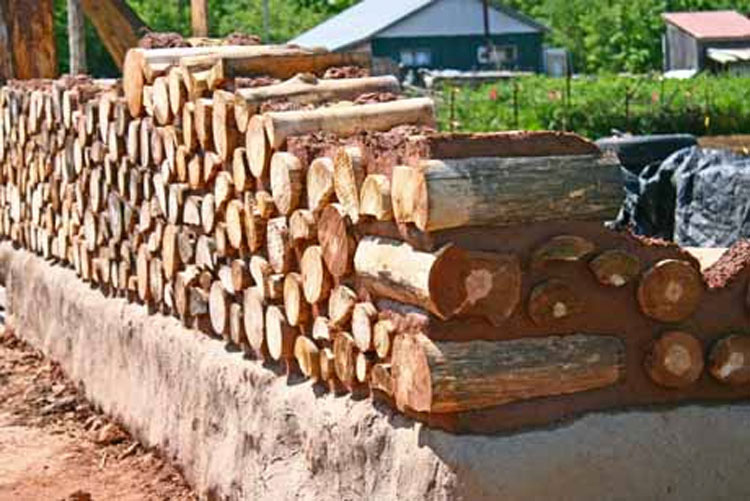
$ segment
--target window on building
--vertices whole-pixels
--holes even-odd
[[[511,65],[516,62],[518,55],[518,50],[516,45],[503,45],[490,47],[484,46],[480,46],[477,51],[477,59],[480,64],[505,65]]]
[[[421,67],[430,66],[432,63],[432,55],[430,49],[402,49],[400,52],[400,65],[407,67]]]
[[[508,45],[504,46],[498,46],[494,47],[494,58],[498,63],[502,63],[515,62],[517,58],[517,47],[514,45]]]

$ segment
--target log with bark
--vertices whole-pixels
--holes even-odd
[[[448,413],[482,409],[522,400],[583,392],[615,385],[624,377],[625,346],[617,337],[579,335],[492,342],[479,341],[457,342],[433,342],[422,334],[398,336],[395,342],[392,363],[396,402],[399,408],[430,413]]]
[[[425,161],[418,167],[399,166],[393,171],[392,198],[395,217],[398,222],[413,223],[424,232],[463,226],[493,225],[554,220],[605,220],[613,217],[619,209],[623,195],[620,168],[616,160],[608,157],[578,156],[530,158],[472,158],[457,160],[437,160]]]

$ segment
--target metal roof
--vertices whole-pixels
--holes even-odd
[[[324,47],[330,50],[337,50],[347,48],[368,40],[383,31],[425,8],[441,0],[362,0],[348,9],[293,39],[290,43],[311,47]],[[548,30],[545,26],[522,14],[511,9],[492,4],[491,9],[504,14],[539,31]]]
[[[707,11],[705,12],[686,12],[666,13],[662,16],[665,21],[679,28],[700,40],[736,40],[750,39],[750,19],[735,11]]]
[[[291,43],[309,47],[322,46],[332,50],[341,49],[365,40],[409,15],[432,3],[435,0],[363,0],[348,9],[322,23],[292,40]]]

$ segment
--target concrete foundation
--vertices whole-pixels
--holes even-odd
[[[631,499],[741,499],[750,496],[750,484],[746,477],[750,446],[750,406],[738,405],[592,414],[555,428],[532,430],[508,436],[456,436],[427,428],[368,400],[356,401],[323,393],[309,383],[290,381],[240,353],[226,350],[224,343],[183,328],[176,319],[148,314],[143,307],[107,297],[76,278],[74,271],[51,265],[26,251],[14,250],[5,242],[0,245],[0,273],[6,280],[10,312],[14,315],[17,334],[60,362],[68,374],[83,386],[90,399],[129,428],[146,445],[159,447],[182,467],[187,478],[205,499],[334,500],[446,499],[491,500],[569,499],[574,500]]]

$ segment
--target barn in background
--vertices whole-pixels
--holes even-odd
[[[419,68],[473,70],[486,68],[538,72],[543,70],[543,37],[548,28],[519,12],[492,2],[486,8],[483,0],[364,0],[291,41],[302,46],[318,46],[333,50],[360,50],[370,52],[374,59],[387,59],[404,68]]]

